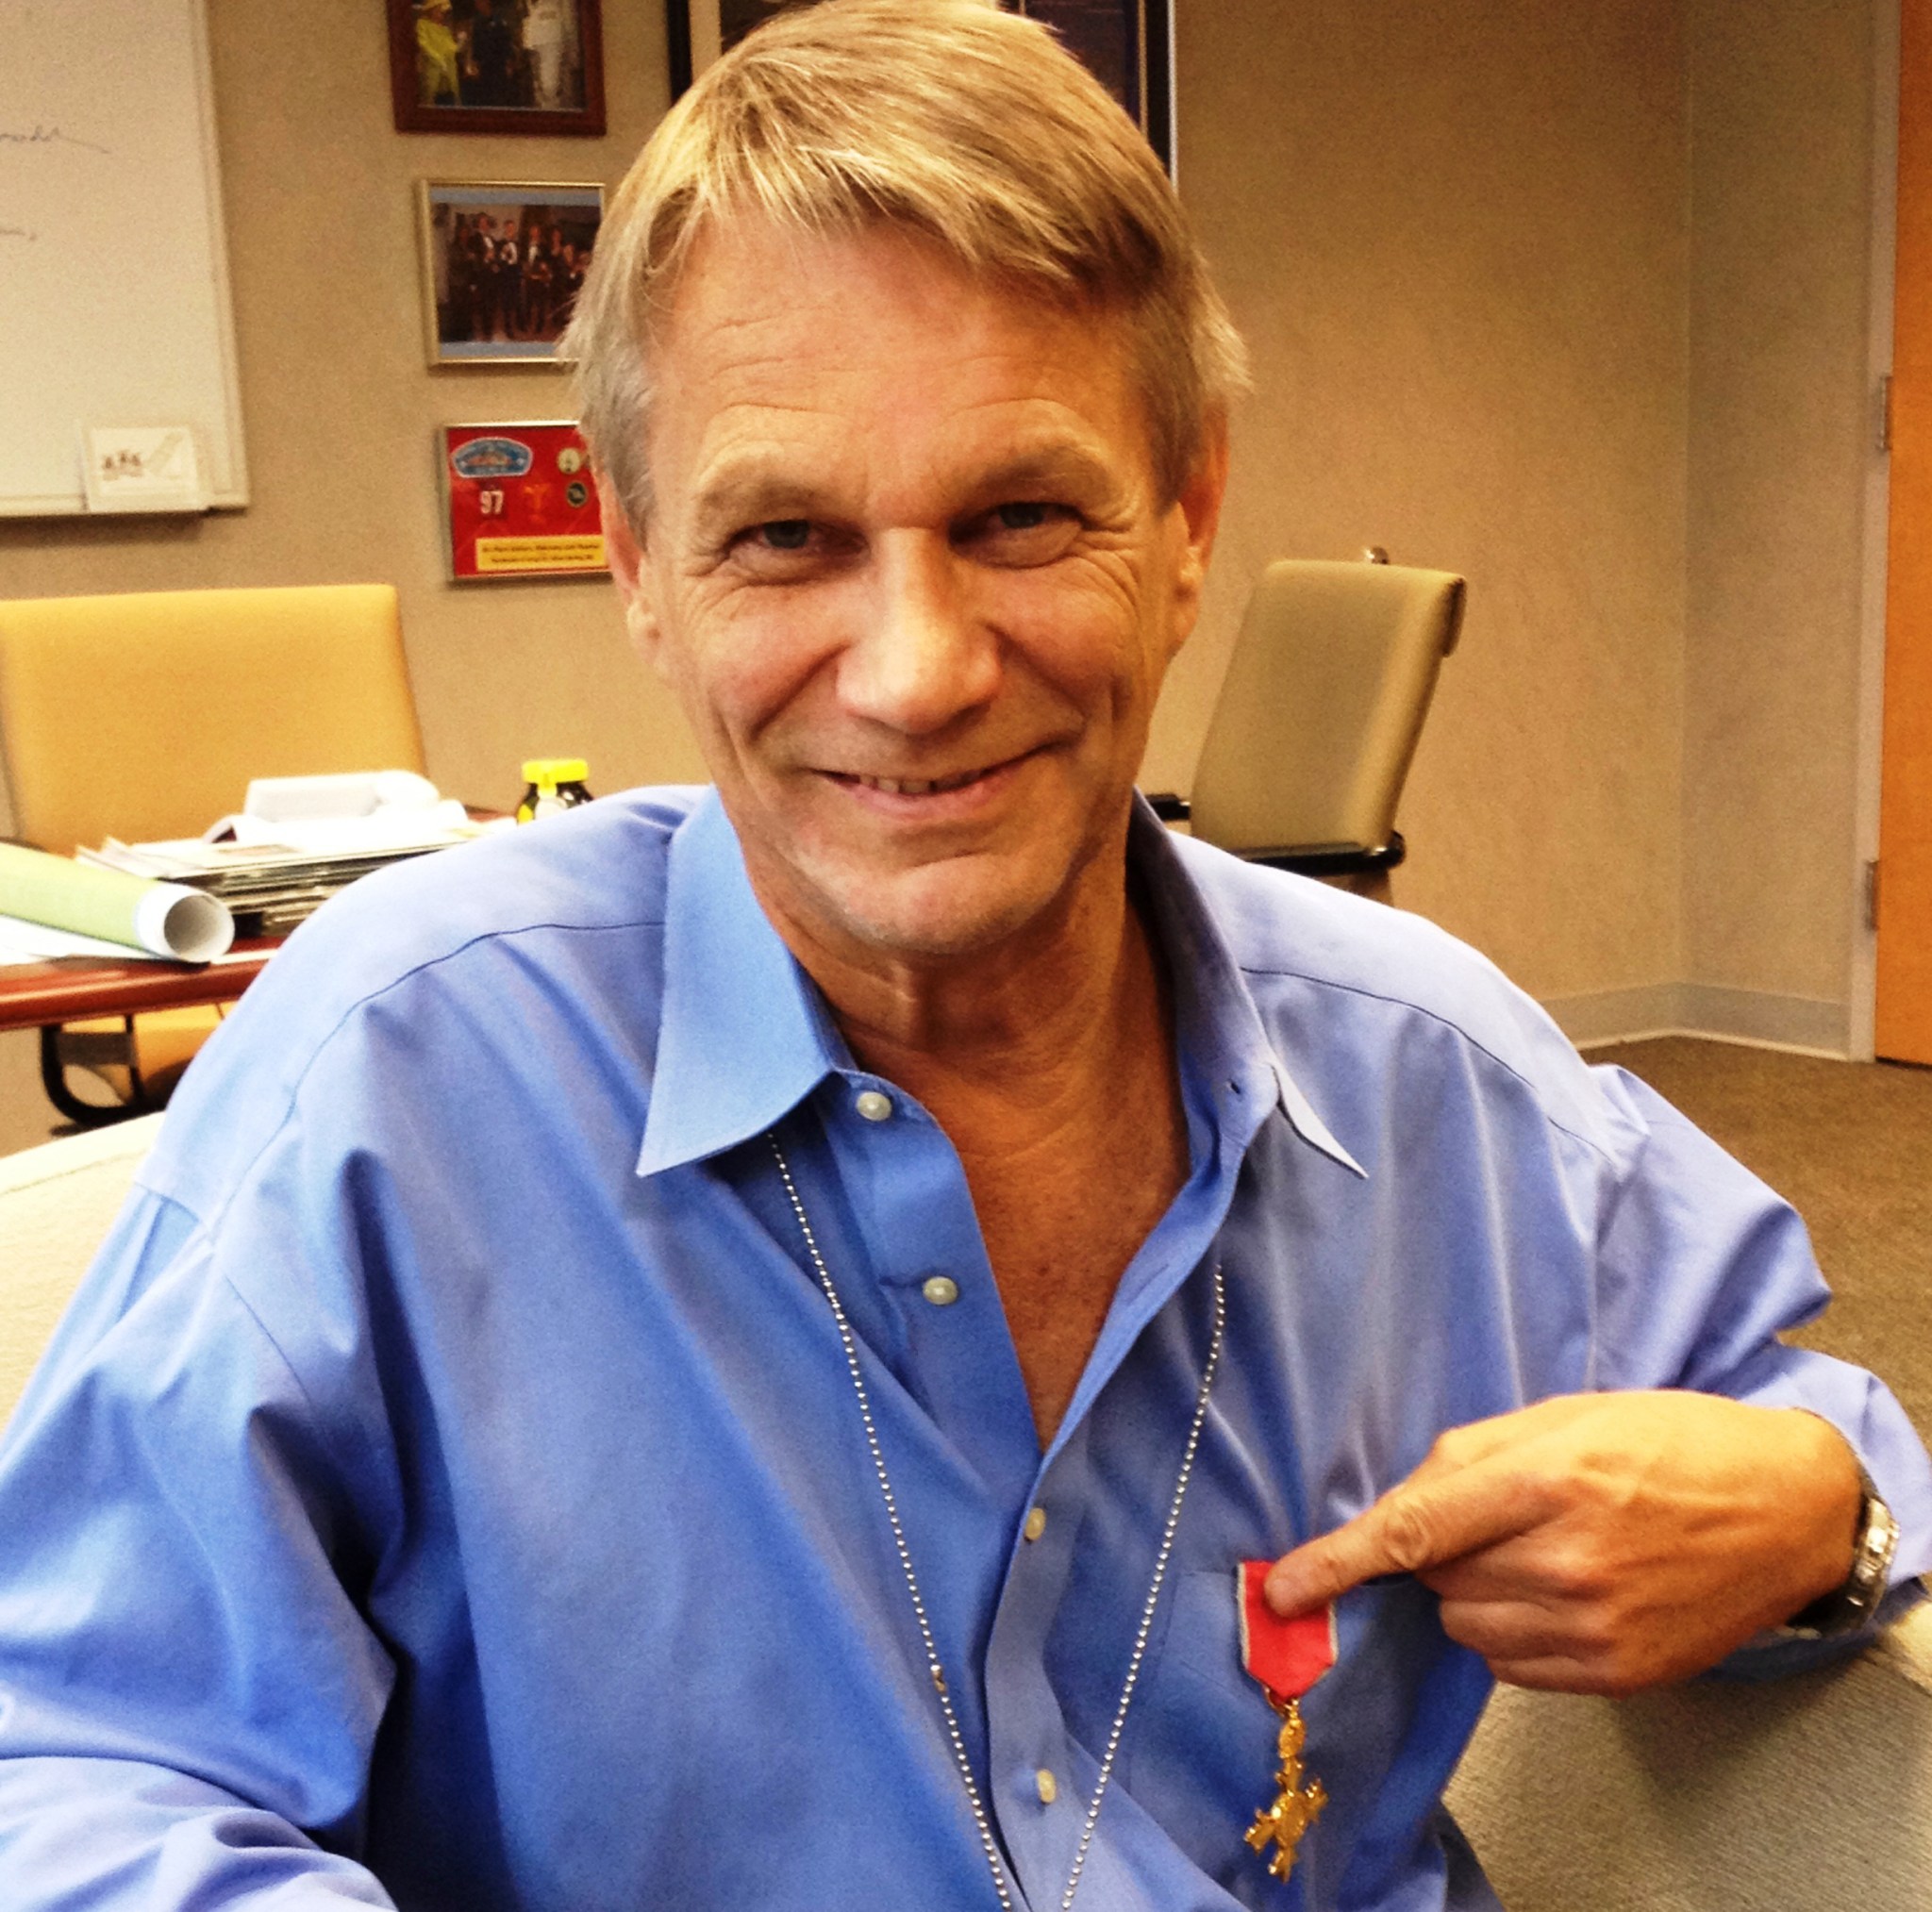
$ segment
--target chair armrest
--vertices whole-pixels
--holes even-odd
[[[1406,841],[1399,831],[1392,831],[1386,844],[1372,848],[1350,844],[1310,846],[1304,848],[1243,852],[1243,859],[1268,867],[1319,878],[1387,872],[1400,865],[1406,858]]]

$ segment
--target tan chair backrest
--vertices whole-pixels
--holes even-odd
[[[5,1423],[77,1283],[125,1200],[136,1170],[153,1144],[161,1117],[155,1115],[67,1138],[0,1158],[0,1426]]]
[[[1498,1689],[1446,1796],[1508,1912],[1857,1912],[1932,1905],[1932,1605],[1921,1604],[1883,1633],[1874,1646],[1833,1667],[1766,1682],[1700,1681],[1620,1701]]]
[[[144,841],[191,836],[242,806],[250,778],[423,767],[421,740],[408,684],[394,587],[351,585],[147,593],[0,602],[0,729],[18,836],[61,854],[108,836]]]
[[[1391,836],[1398,800],[1444,656],[1453,649],[1461,621],[1465,582],[1452,574],[1371,563],[1282,560],[1268,566],[1249,604],[1212,717],[1190,797],[1192,833],[1220,847],[1246,854],[1335,846],[1379,849]]]

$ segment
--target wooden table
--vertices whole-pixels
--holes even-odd
[[[100,1017],[120,1016],[156,1009],[231,1002],[239,998],[278,946],[273,939],[257,939],[236,945],[248,959],[198,966],[162,961],[69,956],[24,965],[0,966],[0,1031],[37,1027]]]

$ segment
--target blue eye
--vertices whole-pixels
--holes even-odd
[[[1037,528],[1046,521],[1050,507],[1044,504],[1036,502],[1020,502],[1002,505],[996,508],[995,515],[1004,529],[1016,531]]]
[[[768,547],[782,551],[802,551],[809,541],[811,528],[809,521],[800,520],[770,521],[759,527],[762,538]]]

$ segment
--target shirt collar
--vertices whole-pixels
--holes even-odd
[[[648,1175],[715,1155],[765,1131],[808,1095],[828,1073],[850,1069],[853,1062],[818,992],[766,917],[751,887],[739,842],[714,790],[707,790],[673,837],[669,854],[664,984],[655,1077],[637,1172]],[[1129,858],[1148,898],[1174,989],[1177,1033],[1184,1068],[1216,1078],[1253,1080],[1305,1142],[1360,1177],[1366,1172],[1329,1131],[1270,1041],[1236,959],[1167,830],[1138,797],[1129,838]]]
[[[1137,794],[1129,841],[1129,859],[1145,889],[1174,986],[1177,1041],[1184,1064],[1227,1079],[1250,1078],[1303,1141],[1364,1180],[1367,1173],[1326,1126],[1270,1039],[1235,955],[1190,870],[1178,840]]]
[[[663,989],[655,1077],[637,1172],[647,1175],[712,1156],[765,1131],[805,1098],[828,1072],[850,1065],[850,1057],[818,994],[759,906],[745,869],[740,844],[714,789],[708,789],[672,838],[668,862]]]

